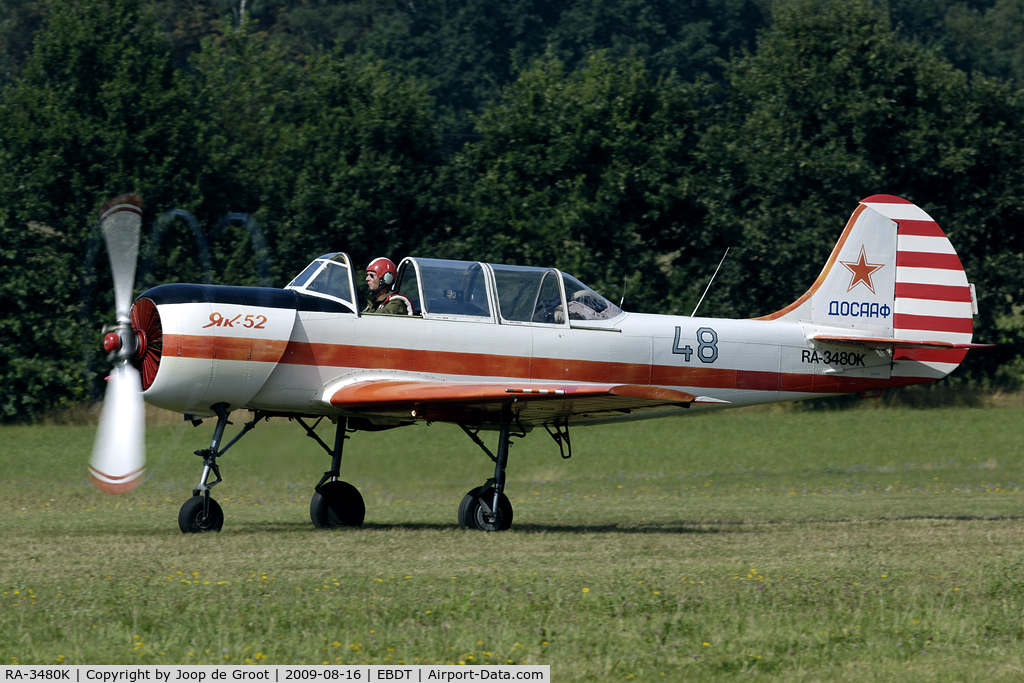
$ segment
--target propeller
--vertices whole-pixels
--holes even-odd
[[[117,323],[104,328],[105,335],[103,346],[114,366],[109,376],[99,427],[89,468],[90,481],[98,488],[108,493],[126,493],[143,481],[145,457],[144,450],[144,406],[141,376],[131,361],[138,357],[139,339],[131,325],[130,313],[142,219],[141,199],[136,195],[122,195],[108,202],[103,208],[100,223],[111,264]]]

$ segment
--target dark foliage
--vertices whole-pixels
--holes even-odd
[[[976,340],[1001,344],[993,351],[971,354],[957,382],[1016,388],[1024,375],[1024,279],[1021,68],[1020,0],[972,3],[937,0],[893,0],[888,10],[869,0],[843,2],[712,0],[484,4],[466,1],[447,3],[249,1],[205,0],[0,0],[0,379],[6,388],[0,420],[23,420],[90,397],[106,365],[98,349],[99,329],[112,318],[105,254],[95,232],[96,209],[112,195],[132,191],[145,197],[143,284],[177,280],[283,285],[316,254],[344,249],[357,260],[411,254],[551,265],[570,271],[616,300],[625,285],[627,310],[689,314],[726,247],[733,249],[700,311],[709,316],[757,316],[786,305],[810,286],[858,200],[875,192],[902,195],[927,209],[947,231],[980,295]],[[201,250],[184,211],[194,216],[209,248]]]

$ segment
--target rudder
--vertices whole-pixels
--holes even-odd
[[[973,336],[973,316],[976,312],[975,298],[961,262],[948,238],[933,218],[922,209],[908,201],[891,195],[875,195],[860,202],[898,223],[894,300],[894,338],[921,342],[934,341],[946,342],[958,347],[950,349],[896,348],[890,383],[894,386],[927,382],[946,376],[964,359]]]

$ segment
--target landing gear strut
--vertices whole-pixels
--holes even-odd
[[[219,449],[225,428],[229,424],[227,406],[224,402],[211,406],[218,418],[209,448],[195,451],[196,455],[202,457],[204,467],[198,486],[192,491],[193,497],[186,501],[179,510],[178,522],[181,533],[201,533],[221,530],[224,520],[223,511],[217,502],[210,497],[210,490],[222,480],[216,460],[255,426],[266,414],[260,411],[256,412],[252,420],[244,425],[241,431],[223,448]],[[211,472],[216,476],[216,481],[208,482]]]
[[[510,528],[513,520],[513,507],[504,492],[506,478],[505,473],[512,436],[524,436],[526,432],[518,433],[511,433],[512,416],[510,407],[507,403],[503,408],[499,429],[499,437],[497,455],[493,455],[487,448],[477,434],[464,425],[459,425],[466,433],[491,459],[495,464],[494,476],[482,486],[474,488],[463,497],[458,512],[458,520],[461,529],[476,529],[486,531],[502,531]]]
[[[334,448],[330,449],[314,432],[315,424],[311,428],[300,418],[295,418],[306,430],[308,435],[319,443],[332,457],[331,469],[325,473],[316,487],[310,503],[310,517],[315,527],[320,528],[349,527],[358,527],[362,525],[365,515],[365,505],[361,495],[355,487],[347,482],[339,480],[342,455],[347,426],[347,418],[339,417],[337,424]]]

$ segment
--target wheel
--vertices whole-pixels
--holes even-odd
[[[365,506],[361,494],[353,485],[343,481],[332,481],[324,484],[313,494],[310,504],[310,516],[315,528],[327,528],[347,526],[358,527],[362,525],[365,515]]]
[[[500,531],[510,529],[513,519],[513,507],[504,492],[499,497],[496,521],[492,523],[488,520],[483,507],[480,503],[480,496],[487,495],[488,505],[493,498],[493,489],[484,490],[483,487],[477,487],[467,493],[464,497],[459,507],[458,516],[459,524],[462,529],[476,529],[486,531]]]
[[[224,522],[224,514],[218,503],[213,499],[209,498],[208,514],[204,514],[203,507],[203,495],[197,495],[186,501],[180,508],[178,519],[179,527],[182,533],[202,533],[221,530]]]

